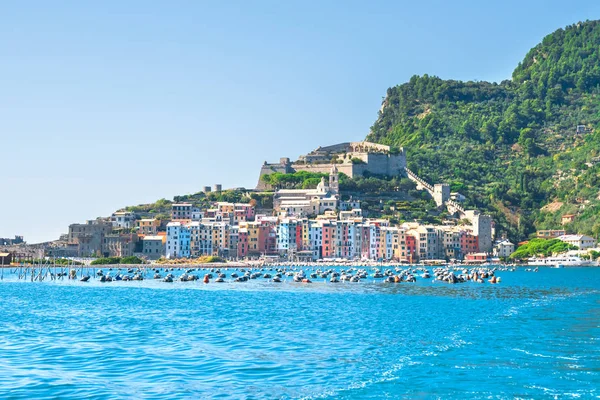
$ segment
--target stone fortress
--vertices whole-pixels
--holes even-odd
[[[347,142],[318,148],[305,155],[300,156],[297,161],[291,162],[289,158],[281,158],[279,163],[269,163],[265,162],[262,166],[256,190],[263,190],[269,188],[262,180],[262,176],[277,172],[286,174],[301,171],[305,171],[317,173],[329,173],[335,164],[338,171],[350,177],[362,176],[366,174],[390,176],[405,175],[406,156],[403,148],[393,152],[389,146],[363,141],[361,142]]]

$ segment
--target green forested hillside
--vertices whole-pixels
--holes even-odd
[[[394,146],[403,146],[407,152],[409,167],[431,182],[448,182],[467,196],[472,206],[479,207],[493,214],[499,224],[498,233],[505,231],[515,240],[524,239],[537,229],[560,227],[560,216],[565,213],[577,213],[575,221],[567,227],[570,231],[590,234],[596,237],[600,234],[600,202],[598,198],[600,179],[600,33],[600,21],[588,21],[560,29],[544,38],[541,43],[532,49],[514,71],[512,79],[497,83],[444,80],[431,76],[413,76],[407,83],[388,89],[381,111],[367,139]]]

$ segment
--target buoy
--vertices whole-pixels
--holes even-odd
[[[209,283],[209,276],[207,275],[205,275],[203,281],[205,284],[208,283]]]
[[[306,278],[304,279],[302,279],[302,283],[311,283],[313,282]]]

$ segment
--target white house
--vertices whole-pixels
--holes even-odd
[[[135,227],[136,222],[136,218],[135,213],[126,211],[119,211],[112,214],[111,219],[112,224],[114,228],[121,228],[130,229]]]
[[[595,247],[596,245],[596,240],[593,238],[586,235],[563,235],[558,237],[558,239],[564,242],[575,246],[582,250]]]
[[[494,255],[498,257],[503,257],[505,258],[510,256],[515,250],[515,245],[508,240],[504,239],[499,241],[498,240],[495,244],[494,249]]]

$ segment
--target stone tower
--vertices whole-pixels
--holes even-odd
[[[434,187],[433,194],[434,202],[435,200],[437,206],[440,207],[444,205],[446,201],[450,199],[450,186],[447,184],[435,184]]]
[[[491,252],[492,250],[493,239],[492,234],[492,220],[491,216],[478,214],[473,217],[472,223],[474,234],[478,236],[479,252]]]
[[[334,163],[333,165],[330,172],[329,179],[329,191],[333,194],[339,194],[339,175],[337,167]]]

